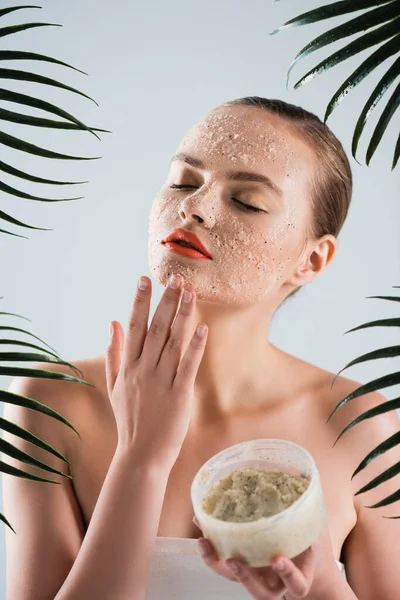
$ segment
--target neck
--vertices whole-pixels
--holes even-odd
[[[197,301],[196,312],[193,322],[193,332],[199,321],[205,322],[208,327],[207,342],[195,381],[192,417],[192,424],[207,424],[226,419],[235,414],[248,413],[269,403],[273,406],[282,390],[282,366],[285,354],[269,342],[268,337],[269,327],[273,311],[265,310],[265,306],[230,309],[225,305]]]

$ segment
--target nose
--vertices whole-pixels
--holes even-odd
[[[197,193],[187,195],[182,201],[179,208],[179,214],[183,222],[188,221],[195,221],[199,223],[204,223],[207,227],[212,227],[215,221],[216,205],[216,198],[211,193]]]

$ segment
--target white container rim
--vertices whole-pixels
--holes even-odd
[[[222,455],[227,451],[239,446],[243,446],[251,442],[264,442],[277,443],[281,445],[285,445],[297,450],[305,457],[309,460],[311,470],[310,483],[305,492],[283,511],[267,517],[262,517],[254,521],[237,522],[220,520],[206,513],[201,507],[201,501],[198,505],[201,513],[201,518],[206,524],[207,522],[217,524],[222,528],[239,529],[245,525],[247,529],[253,524],[258,526],[263,524],[272,526],[286,516],[290,517],[292,513],[308,499],[315,487],[319,481],[319,473],[312,455],[302,446],[291,441],[278,438],[261,438],[254,440],[250,440],[236,444],[219,452],[204,463],[195,476],[191,486],[191,495],[193,505],[194,490],[199,484],[202,477],[202,471],[208,468],[208,464],[212,461],[216,461],[218,457]],[[225,475],[215,481],[212,485],[214,485],[221,479],[230,474],[225,472]],[[233,464],[238,461],[232,461],[232,466]],[[232,469],[231,473],[237,469]]]

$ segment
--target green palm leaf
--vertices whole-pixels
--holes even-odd
[[[13,236],[18,237],[25,239],[30,239],[25,236],[20,235],[0,228],[0,233]]]
[[[364,129],[368,119],[379,102],[392,83],[396,80],[400,73],[400,58],[399,56],[393,64],[383,76],[373,91],[366,103],[360,115],[355,127],[352,142],[352,156],[355,157],[361,135]]]
[[[81,383],[90,387],[95,387],[94,385],[89,383],[85,381],[66,374],[39,369],[18,367],[0,366],[0,376],[25,377],[34,377],[50,379],[62,379],[66,381]],[[51,360],[46,362],[52,362]]]
[[[15,103],[37,108],[55,115],[62,117],[78,126],[77,129],[87,130],[92,132],[95,131],[110,133],[110,131],[96,128],[89,128],[82,122],[63,109],[61,109],[53,104],[37,98],[20,93],[3,89],[0,88],[0,99]]]
[[[7,164],[0,160],[0,171],[5,172],[28,181],[45,184],[58,185],[70,185],[83,184],[88,183],[87,181],[79,182],[63,182],[47,179],[42,178],[28,174],[17,169]]]
[[[37,349],[43,352],[45,350],[38,345],[25,342],[19,340],[9,339],[0,339],[0,345],[15,345],[27,347]],[[68,363],[64,363],[68,366],[73,370],[78,373],[83,377],[82,371],[72,364]],[[47,353],[57,359],[59,359],[58,355],[47,350],[46,351]],[[59,362],[59,360],[56,361]]]
[[[400,444],[400,431],[395,433],[386,440],[374,448],[361,462],[352,475],[351,480],[360,472],[367,467],[370,462],[379,456],[383,454],[396,446]]]
[[[395,410],[400,409],[400,398],[390,401],[386,401],[379,405],[368,410],[360,415],[349,424],[345,428],[339,435],[334,443],[332,447],[334,447],[343,434],[357,424],[367,419]]]
[[[21,328],[9,326],[0,326],[0,332],[11,331],[25,333],[47,346],[53,353],[35,344],[7,338],[0,339],[1,345],[22,346],[31,350],[23,352],[10,351],[0,352],[0,376],[26,377],[66,381],[96,387],[82,379],[59,372],[48,371],[43,369],[11,366],[3,363],[29,362],[36,361],[67,366],[82,376],[82,372],[70,363],[61,359],[52,348],[38,337]],[[0,88],[0,100],[11,102],[20,107],[27,106],[44,111],[63,120],[58,120],[27,115],[22,112],[20,108],[14,111],[0,109],[0,121],[35,127],[50,128],[58,130],[68,130],[87,131],[100,140],[96,132],[111,133],[107,130],[89,127],[68,112],[47,101],[29,95]],[[0,131],[0,144],[32,155],[59,160],[93,160],[101,157],[86,157],[72,156],[46,149]],[[40,74],[2,67],[0,71],[0,79],[21,82],[34,83],[63,89],[88,99],[98,105],[90,96],[51,77],[45,77]],[[80,437],[79,433],[70,422],[57,412],[34,399],[0,389],[0,402],[10,403],[43,413],[69,427]],[[37,446],[70,464],[68,460],[54,448],[38,437],[4,418],[0,418],[0,428],[9,432]],[[88,75],[65,62],[38,53],[14,50],[0,50],[0,61],[30,60],[36,63],[45,62],[67,67],[86,75]],[[51,185],[74,185],[86,182],[57,181],[20,170],[2,159],[0,163],[0,171],[32,183]],[[45,464],[0,438],[0,451],[25,463],[72,479],[72,477]],[[21,198],[39,201],[52,202],[77,200],[83,197],[57,199],[51,198],[44,198],[37,194],[29,194],[20,190],[13,184],[8,185],[0,180],[0,191]],[[48,23],[27,23],[0,28],[0,39],[29,29],[60,25]],[[48,479],[38,477],[0,461],[0,472],[35,481],[59,483]],[[52,230],[31,226],[0,210],[0,220],[26,228],[47,231]],[[12,12],[28,8],[42,8],[39,6],[26,5],[0,9],[0,18]],[[28,239],[24,236],[0,228],[0,233]],[[15,532],[8,520],[0,512],[0,520]],[[25,318],[14,313],[0,312],[4,316],[14,316]],[[33,353],[31,349],[40,350]]]
[[[26,24],[21,24],[21,25],[5,27],[0,29],[0,37],[5,37],[12,34],[27,30],[32,28],[52,26],[60,27],[62,26],[58,24],[40,23],[28,23]]]
[[[33,480],[31,481],[47,482],[51,483],[60,484],[57,482],[32,475],[28,473],[1,461],[0,462],[0,472],[1,472],[26,479]]]
[[[11,366],[3,363],[33,362],[50,363],[64,365],[83,376],[82,372],[70,363],[61,359],[52,348],[38,337],[19,327],[0,326],[0,332],[13,331],[28,334],[52,350],[51,352],[35,344],[7,338],[0,339],[0,344],[30,348],[29,352],[6,351],[0,353],[0,376],[25,377],[67,381],[95,387],[94,385],[65,373],[49,371],[43,369]],[[0,88],[0,99],[21,106],[27,106],[44,111],[63,120],[58,120],[27,115],[19,109],[15,111],[0,109],[0,121],[23,125],[61,130],[87,131],[100,140],[96,132],[111,133],[107,130],[89,127],[68,112],[42,99]],[[0,79],[20,82],[37,83],[62,89],[91,100],[98,106],[97,102],[84,93],[53,78],[18,69],[0,68]],[[0,131],[0,144],[32,155],[59,160],[93,160],[101,157],[88,157],[72,156],[46,149]],[[64,424],[80,435],[73,425],[60,414],[34,399],[7,391],[0,390],[0,402],[10,403],[40,412]],[[7,431],[50,453],[69,464],[68,460],[54,448],[38,437],[4,418],[0,418],[0,429]],[[70,479],[73,477],[40,461],[0,437],[0,451],[25,463],[52,473],[57,473]],[[83,72],[62,61],[37,53],[14,50],[0,50],[0,61],[30,60],[37,63],[44,62],[51,63],[70,68],[87,75]],[[0,161],[0,171],[30,182],[49,185],[75,185],[81,182],[57,181],[22,171],[4,161]],[[55,202],[81,200],[82,196],[71,198],[45,198],[35,193],[29,194],[20,190],[14,185],[0,182],[0,192],[11,194],[16,197],[44,202]],[[0,39],[29,29],[53,26],[61,26],[51,23],[27,23],[0,28]],[[58,482],[33,475],[0,461],[0,472],[34,481],[54,483]],[[29,225],[0,210],[0,220],[22,227],[44,231],[53,231]],[[42,8],[38,6],[24,5],[5,8],[0,10],[0,18],[12,12],[27,8]],[[28,238],[0,228],[0,233],[23,238]],[[27,318],[16,314],[1,311],[0,315]],[[14,530],[4,515],[0,514],[1,521]],[[40,352],[32,352],[32,348]]]
[[[393,160],[391,169],[393,170],[396,166],[400,156],[400,132],[396,143],[396,145]]]
[[[325,122],[342,99],[346,97],[348,93],[362,81],[385,60],[392,56],[400,51],[400,35],[396,35],[369,56],[346,80],[340,87],[329,102],[325,113],[324,120]],[[399,73],[392,78],[394,79]]]
[[[368,322],[345,332],[343,335],[345,335],[348,333],[371,327],[400,327],[400,318],[391,318],[389,319],[384,319]]]
[[[45,198],[31,195],[21,191],[4,183],[0,181],[0,190],[4,192],[21,198],[38,201],[47,202],[53,202],[70,201],[82,199],[84,197],[64,198],[57,199],[55,198]]]
[[[12,12],[26,8],[37,8],[41,9],[42,7],[35,5],[23,5],[25,6],[12,7],[8,7],[4,9],[0,9],[0,17],[4,16]]]
[[[45,354],[21,352],[0,352],[0,363],[3,362],[45,362],[63,365],[69,367],[76,372],[78,370],[75,366],[68,362],[63,360],[57,356],[53,355],[52,359]]]
[[[0,520],[4,523],[15,533],[17,533],[16,532],[11,525],[4,515],[0,513]]]
[[[0,50],[0,60],[33,60],[46,62],[60,65],[65,66],[85,75],[89,75],[87,73],[62,61],[41,54],[23,51],[7,50]]]
[[[79,433],[70,422],[57,412],[36,400],[5,390],[0,390],[0,401],[11,404],[20,406],[40,412],[53,418],[68,426],[70,428],[77,433],[78,437],[81,437]],[[57,373],[58,377],[54,377],[54,379],[63,379],[68,376],[61,373]],[[63,374],[63,378],[59,376]],[[50,372],[44,371],[48,374]]]
[[[99,139],[96,131],[109,133],[109,131],[86,126],[83,122],[64,110],[44,100],[8,90],[3,88],[0,92],[0,99],[41,109],[61,117],[64,121],[59,121],[27,115],[19,111],[0,110],[0,120],[38,127],[71,130],[87,131]],[[46,77],[41,74],[3,67],[0,71],[0,79],[4,80],[31,82],[63,89],[86,98],[98,105],[94,99],[74,87],[65,84],[52,77]],[[94,160],[101,157],[83,157],[67,155],[42,148],[0,131],[0,144],[41,157],[65,160]],[[45,55],[32,52],[13,50],[0,50],[0,61],[28,60],[35,63],[46,62],[69,68],[87,75],[87,74],[67,63]],[[36,177],[17,169],[5,162],[1,162],[0,170],[20,178],[37,183],[42,183],[60,185],[74,184],[82,182],[54,182],[49,179]],[[82,199],[83,197],[55,199],[47,199],[35,194],[28,194],[20,190],[15,185],[0,182],[0,191],[21,198],[40,201],[68,201]],[[50,23],[26,23],[0,28],[0,38],[20,33],[28,29],[62,25]],[[46,231],[51,231],[51,229],[38,228],[25,224],[0,210],[0,219],[21,227]],[[23,8],[41,8],[32,4],[0,10],[0,17]],[[0,229],[0,233],[5,233],[9,235],[17,235],[4,229]],[[20,234],[18,237],[28,238]]]
[[[297,16],[275,30],[271,35],[281,31],[287,29],[297,26],[318,22],[338,16],[340,16],[376,6],[386,4],[392,0],[341,0],[336,2],[317,8]],[[274,2],[279,0],[273,0]]]
[[[4,109],[0,109],[0,119],[11,122],[46,128],[73,130],[85,130],[93,132],[90,128],[85,126],[83,127],[72,123],[68,123],[27,115]]]
[[[400,384],[400,372],[395,372],[376,379],[366,384],[360,386],[338,403],[328,418],[327,423],[335,413],[348,402],[369,393],[395,385]],[[380,404],[364,412],[348,424],[340,433],[333,445],[334,446],[345,433],[360,422],[400,408],[400,397],[390,401],[386,400]],[[336,379],[341,372],[351,366],[373,360],[385,358],[395,358],[400,356],[400,346],[396,345],[371,351],[353,360],[340,370],[333,380],[332,387]],[[362,470],[375,458],[395,446],[400,444],[400,430],[380,444],[366,456],[353,473],[352,478]],[[400,461],[393,466],[387,469],[358,491],[357,495],[363,493],[387,481],[400,472]],[[368,322],[346,332],[354,331],[377,326],[400,326],[400,318],[385,319]],[[376,508],[390,504],[400,499],[400,489],[381,501],[366,508]],[[400,297],[380,295],[367,297],[367,299],[380,299],[392,302],[400,302]],[[400,518],[400,517],[384,517],[388,518]],[[393,288],[399,288],[400,286],[393,286]]]
[[[369,166],[370,161],[376,150],[390,122],[400,103],[400,82],[394,91],[382,113],[376,126],[366,152],[366,164]]]
[[[384,41],[399,33],[400,25],[400,19],[399,17],[391,22],[380,27],[367,34],[364,35],[350,43],[342,49],[334,53],[322,61],[315,67],[306,73],[294,86],[295,90],[303,85],[312,79],[317,75],[320,74],[363,51],[370,48],[375,45]],[[0,74],[1,77],[1,69]]]
[[[18,331],[16,332],[24,333],[33,337],[41,342],[47,346],[51,350],[57,354],[55,350],[50,346],[38,337],[31,333],[27,331],[20,328],[17,328],[13,326],[0,326],[0,331]]]
[[[335,408],[332,412],[327,421],[327,424],[332,416],[343,406],[353,399],[360,397],[368,393],[372,392],[389,387],[393,385],[400,384],[400,372],[396,372],[391,374],[380,377],[366,384],[361,385],[361,386],[352,392],[339,402]]]
[[[373,296],[369,297],[365,297],[368,299],[382,299],[390,301],[400,302],[400,297],[394,296]]]
[[[50,472],[59,474],[68,478],[72,479],[72,476],[67,475],[55,468],[51,467],[27,454],[27,453],[20,450],[4,439],[0,438],[0,452],[27,464],[37,467]]]
[[[301,59],[331,43],[350,36],[375,26],[378,23],[383,22],[398,15],[398,8],[395,4],[391,3],[370,11],[347,22],[331,29],[318,37],[304,47],[296,56],[288,69],[286,86],[291,72],[294,67]],[[273,34],[279,31],[278,28]]]
[[[400,500],[400,489],[390,495],[386,498],[379,502],[375,504],[370,506],[366,506],[366,508],[378,508],[395,502],[399,500]],[[400,516],[396,516],[398,517],[385,517],[388,518],[400,518]]]
[[[396,464],[388,468],[383,473],[376,477],[369,483],[356,492],[355,495],[359,495],[359,494],[367,492],[397,475],[400,471],[400,460]]]
[[[26,81],[44,84],[56,87],[70,91],[80,95],[94,102],[98,106],[97,102],[87,95],[80,91],[67,85],[57,81],[51,78],[40,75],[33,73],[12,69],[6,69],[0,68],[0,79],[10,79],[14,81]]]
[[[45,149],[39,147],[33,144],[24,141],[20,139],[0,131],[0,144],[2,144],[34,155],[48,158],[70,160],[68,159],[79,160],[92,160],[97,159],[102,157],[96,157],[92,158],[88,157],[80,157],[62,154]]]
[[[30,322],[32,321],[28,318],[24,316],[20,315],[16,313],[12,313],[8,312],[0,311],[0,315],[15,316],[16,316],[23,319],[28,321]],[[1,300],[5,298],[1,297],[0,297]]]
[[[27,431],[21,427],[1,417],[0,420],[0,429],[7,431],[12,434],[25,440],[32,443],[38,447],[50,453],[69,465],[71,465],[70,461],[67,458],[37,436]]]
[[[364,32],[359,37],[329,56],[308,72],[293,86],[296,89],[320,74],[363,51],[383,42],[383,45],[370,55],[346,80],[335,93],[328,104],[324,118],[325,122],[333,111],[348,93],[384,61],[400,51],[400,0],[341,0],[299,15],[274,30],[271,35],[293,27],[315,23],[357,11],[364,11],[360,15],[327,31],[310,42],[296,55],[289,68],[287,75],[287,86],[291,71],[299,61],[313,52],[349,36]],[[367,121],[380,100],[400,73],[400,61],[396,59],[371,94],[359,117],[354,131],[352,143],[352,155],[356,160],[356,152],[360,137]],[[366,154],[366,162],[368,166],[400,102],[400,86],[398,86],[389,100],[372,135]],[[397,164],[400,154],[400,134],[393,154],[392,171]]]
[[[351,478],[352,479],[374,459],[389,450],[400,444],[400,432],[397,432],[380,444],[366,456],[354,472]],[[376,508],[390,504],[400,499],[400,489],[399,489],[381,501],[373,505],[365,507],[368,508]],[[389,479],[388,474],[388,470],[387,470],[378,477],[383,478],[384,482]],[[390,471],[389,474],[397,467],[393,466]],[[371,485],[374,480],[368,484]]]
[[[36,227],[27,224],[12,217],[6,213],[0,210],[0,220],[4,220],[6,221],[22,227],[25,227],[30,229],[46,231],[52,231],[52,229],[48,229]]]
[[[373,360],[384,358],[392,358],[400,356],[400,345],[391,346],[383,348],[373,351],[367,353],[355,359],[350,362],[338,372],[333,381],[331,387],[332,388],[336,379],[343,371],[352,366],[363,363],[368,361]]]

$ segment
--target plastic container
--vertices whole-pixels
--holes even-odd
[[[290,441],[279,439],[258,439],[240,443],[223,450],[208,460],[199,470],[193,480],[191,487],[191,497],[194,513],[200,524],[204,536],[211,541],[220,559],[224,560],[235,557],[252,567],[269,566],[278,554],[292,558],[305,551],[321,534],[325,527],[327,515],[319,474],[313,458],[310,453],[301,446]],[[277,470],[296,475],[304,475],[311,481],[305,492],[291,505],[279,513],[253,521],[240,523],[223,521],[202,511],[202,502],[207,492],[216,482],[230,473],[244,467],[253,467],[273,471]]]

